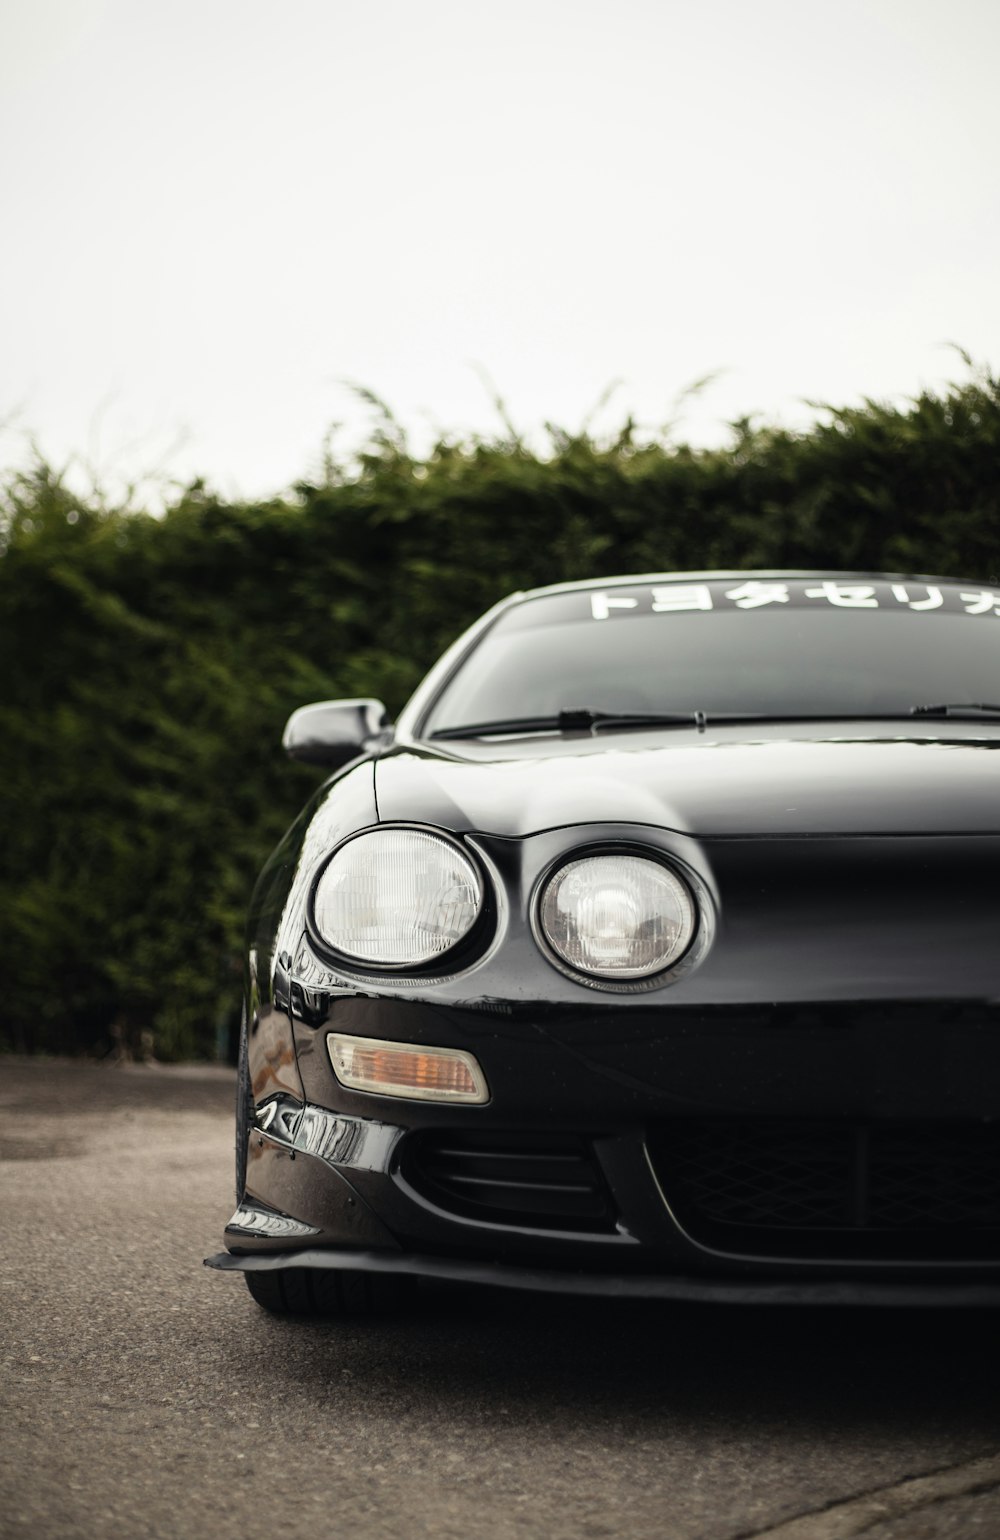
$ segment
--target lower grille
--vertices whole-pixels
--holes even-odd
[[[697,1241],[723,1249],[748,1253],[850,1257],[949,1256],[986,1257],[1000,1255],[1000,1125],[989,1123],[876,1123],[863,1125],[831,1120],[781,1120],[679,1120],[652,1133],[648,1145],[657,1179],[678,1221]]]
[[[476,1131],[420,1132],[409,1137],[402,1162],[403,1173],[414,1188],[438,1206],[465,1217],[518,1227],[581,1231],[614,1231],[612,1203],[591,1146],[581,1135]]]

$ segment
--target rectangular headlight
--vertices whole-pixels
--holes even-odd
[[[462,1050],[440,1048],[331,1033],[326,1042],[337,1080],[347,1088],[385,1095],[440,1102],[482,1104],[490,1099],[484,1073],[474,1056]]]

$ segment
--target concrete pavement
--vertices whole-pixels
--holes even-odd
[[[386,1321],[320,1325],[271,1320],[252,1303],[240,1279],[203,1270],[232,1208],[232,1075],[218,1068],[138,1068],[0,1058],[0,1535],[43,1537],[250,1537],[445,1540],[605,1537],[663,1540],[835,1540],[863,1533],[870,1540],[1000,1534],[1000,1398],[997,1391],[998,1317],[990,1313],[758,1310],[577,1301],[442,1288],[423,1291],[415,1314]]]

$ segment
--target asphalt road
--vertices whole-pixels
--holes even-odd
[[[1000,1535],[1000,1398],[997,1371],[999,1317],[990,1313],[846,1312],[618,1304],[441,1288],[424,1291],[413,1316],[377,1323],[306,1325],[271,1320],[252,1303],[240,1279],[202,1269],[231,1211],[231,1074],[218,1069],[119,1068],[0,1058],[0,1533],[5,1537],[307,1537],[585,1540],[589,1537],[821,1540],[913,1540]]]

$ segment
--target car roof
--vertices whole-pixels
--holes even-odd
[[[949,576],[838,568],[794,569],[721,569],[659,572],[580,579],[516,591],[500,601],[501,605],[526,601],[558,594],[612,587],[699,581],[735,581],[747,579],[786,580],[857,580],[956,584],[965,582],[982,583],[985,579]]]

